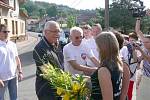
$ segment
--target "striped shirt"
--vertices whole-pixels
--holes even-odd
[[[150,62],[148,60],[144,60],[143,63],[143,75],[144,75],[150,78]],[[145,49],[145,53],[150,56],[150,51],[146,50]]]

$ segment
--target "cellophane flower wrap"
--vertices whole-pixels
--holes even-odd
[[[90,94],[90,90],[86,85],[87,81],[87,77],[86,79],[83,75],[71,75],[70,73],[66,72],[65,72],[59,68],[56,67],[51,65],[49,62],[47,65],[46,63],[42,69],[42,73],[43,72],[42,76],[46,79],[53,85],[56,90],[57,88],[57,94],[62,97],[63,100],[86,100],[86,99],[89,95]]]

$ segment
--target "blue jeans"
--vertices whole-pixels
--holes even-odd
[[[17,100],[17,96],[18,82],[17,77],[14,78],[10,80],[4,81],[3,80],[4,84],[4,87],[0,88],[0,100],[4,100],[4,96],[7,88],[8,88],[10,99],[11,100]]]

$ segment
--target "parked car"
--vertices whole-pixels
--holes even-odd
[[[60,34],[59,42],[62,48],[69,42],[69,37],[68,36],[65,32],[61,31]]]

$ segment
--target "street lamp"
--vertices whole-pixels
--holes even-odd
[[[105,0],[105,29],[108,30],[109,30],[109,0]]]

